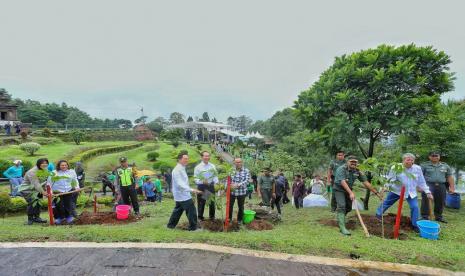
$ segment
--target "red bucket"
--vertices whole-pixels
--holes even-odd
[[[116,211],[117,219],[120,220],[124,220],[128,219],[130,208],[131,210],[131,206],[127,205],[119,205],[117,206],[116,207]]]

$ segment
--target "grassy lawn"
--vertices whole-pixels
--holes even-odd
[[[128,158],[129,163],[136,163],[138,169],[142,170],[144,169],[153,170],[152,168],[153,162],[147,161],[147,153],[151,151],[157,151],[160,155],[158,160],[162,160],[173,167],[176,165],[175,155],[182,150],[187,150],[189,153],[189,157],[191,161],[200,162],[200,156],[198,150],[186,144],[182,144],[175,148],[171,145],[164,142],[159,142],[155,143],[145,143],[143,147],[127,151],[104,155],[92,159],[84,164],[85,165],[86,173],[89,177],[96,177],[100,172],[109,170],[112,167],[118,165],[118,158],[123,156]],[[202,145],[202,150],[209,150],[209,145]],[[212,155],[211,162],[218,165],[218,162]],[[159,147],[158,149],[154,149],[155,145]]]
[[[97,226],[99,225],[53,227],[36,225],[27,227],[23,225],[26,219],[25,214],[11,214],[0,220],[0,241],[84,241],[107,242],[195,242],[288,253],[347,258],[352,254],[359,255],[362,260],[382,261],[415,264],[465,271],[465,222],[462,218],[465,214],[463,209],[456,212],[446,209],[445,216],[449,223],[442,225],[440,240],[436,241],[425,240],[412,233],[408,234],[408,239],[403,241],[385,240],[377,237],[365,238],[361,226],[356,229],[351,237],[345,237],[339,234],[338,229],[318,224],[320,218],[331,218],[335,216],[326,208],[297,209],[287,204],[283,212],[283,221],[271,231],[257,232],[244,229],[238,232],[230,233],[190,232],[179,230],[168,230],[166,225],[174,205],[173,199],[165,199],[162,204],[142,206],[141,211],[151,216],[133,224],[114,226]],[[91,177],[104,170],[110,165],[116,165],[120,156],[126,156],[131,163],[135,162],[139,169],[151,169],[153,162],[149,162],[146,157],[147,153],[154,150],[155,143],[146,143],[143,147],[123,152],[104,155],[91,159],[86,163],[87,175]],[[53,160],[68,156],[86,147],[118,145],[128,142],[99,142],[97,143],[84,143],[79,146],[63,143],[44,146],[35,157],[28,157],[15,146],[4,147],[0,148],[0,154],[9,158],[18,158],[34,160],[40,156],[46,156]],[[174,166],[176,161],[173,156],[182,149],[188,150],[192,160],[201,160],[197,148],[184,144],[176,148],[164,142],[158,142],[160,159]],[[364,213],[373,214],[379,202],[375,197],[371,202],[371,210]],[[0,185],[0,190],[8,190],[7,185]],[[408,216],[409,210],[408,205],[404,209],[404,214]],[[209,149],[209,145],[203,145],[201,149]],[[187,221],[184,215],[180,223]],[[365,192],[358,190],[359,197]],[[257,203],[258,199],[254,197],[252,202]],[[389,211],[395,212],[396,206]],[[217,163],[213,155],[212,162]],[[46,217],[44,211],[42,217]]]
[[[141,211],[151,216],[133,224],[114,226],[100,226],[96,225],[82,226],[67,226],[55,227],[35,225],[30,227],[22,225],[26,219],[24,214],[8,216],[0,221],[0,241],[83,241],[106,242],[195,242],[288,253],[348,258],[351,253],[361,256],[361,260],[383,261],[413,264],[444,268],[454,270],[465,271],[465,223],[461,218],[464,214],[463,209],[459,212],[446,211],[445,215],[450,224],[442,225],[440,240],[434,241],[423,239],[414,234],[409,234],[408,239],[403,241],[387,240],[375,237],[365,238],[360,226],[353,232],[351,237],[345,237],[338,233],[338,229],[321,225],[316,221],[322,218],[331,218],[335,216],[326,208],[322,209],[303,209],[297,210],[290,205],[286,205],[283,212],[283,221],[272,230],[260,232],[243,229],[238,232],[231,233],[191,232],[167,229],[166,224],[175,203],[170,199],[165,199],[162,203],[155,206],[142,206]],[[374,199],[371,204],[371,211],[367,212],[372,214],[379,201]],[[258,202],[257,198],[253,197],[252,202]],[[181,222],[187,221],[184,215]],[[408,213],[407,207],[404,214]]]
[[[70,159],[74,153],[76,154],[83,150],[97,147],[108,146],[112,146],[125,145],[131,142],[125,141],[111,141],[109,142],[84,142],[77,146],[75,143],[59,143],[47,145],[43,145],[40,149],[34,156],[30,156],[26,153],[21,150],[18,145],[4,146],[0,147],[0,155],[2,158],[26,160],[30,161],[34,164],[37,159],[44,157],[48,158],[51,162],[55,162],[62,158],[66,158]]]

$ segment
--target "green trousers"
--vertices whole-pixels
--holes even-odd
[[[342,213],[346,214],[350,212],[352,209],[352,202],[348,193],[336,190],[334,193],[336,201],[337,206],[336,211],[338,213]]]

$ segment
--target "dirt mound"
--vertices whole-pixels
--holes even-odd
[[[370,234],[375,236],[382,237],[382,226],[381,221],[376,218],[376,216],[363,214],[362,218]],[[384,238],[393,239],[394,237],[394,228],[396,216],[395,214],[391,213],[384,215]],[[411,223],[411,218],[404,216],[401,217],[400,229],[401,231],[399,237],[402,240],[407,239],[407,235],[401,232],[412,232]],[[350,230],[353,230],[361,226],[359,222],[357,217],[349,217],[345,227]],[[324,225],[338,227],[337,222],[333,219],[322,219],[318,221],[318,222]]]
[[[214,232],[223,232],[224,226],[224,221],[217,219],[213,220],[207,220],[201,221],[199,222],[202,229],[209,230],[207,231]],[[235,232],[240,230],[240,227],[236,220],[235,220],[229,224],[229,227],[228,232]],[[183,230],[188,230],[189,225],[187,221],[182,223],[178,224],[177,228]]]
[[[272,224],[265,220],[255,220],[245,226],[250,230],[262,231],[267,230],[271,230],[273,229],[273,225]]]
[[[264,207],[259,207],[255,208],[252,208],[250,209],[256,212],[255,219],[258,220],[265,220],[274,224],[276,224],[280,222],[281,221],[281,217],[279,216],[277,212],[271,211],[270,211]]]
[[[129,214],[129,216],[127,220],[117,220],[116,215],[116,213],[112,212],[99,212],[94,214],[94,213],[86,211],[85,211],[75,220],[74,224],[77,225],[103,224],[126,224],[136,222],[142,219],[142,217],[137,217],[131,214]]]

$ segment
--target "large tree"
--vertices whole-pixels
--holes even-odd
[[[341,134],[348,140],[354,141],[365,158],[372,157],[374,153],[375,143],[384,137],[399,133],[416,126],[423,121],[429,114],[434,113],[442,94],[453,90],[453,73],[449,72],[449,65],[451,61],[448,55],[431,47],[418,47],[412,44],[398,47],[385,45],[336,58],[334,64],[323,73],[318,80],[307,90],[301,93],[295,104],[298,116],[302,118],[309,129],[319,131],[323,130],[323,134],[340,130],[327,127],[336,119],[345,126]],[[363,204],[368,210],[369,191],[368,190]]]
[[[422,159],[426,161],[429,151],[433,150],[437,150],[441,152],[441,159],[456,169],[456,178],[458,179],[458,172],[465,167],[465,101],[459,102],[450,102],[440,106],[438,113],[430,117],[426,120],[407,136],[400,137],[399,141],[406,149],[414,151],[419,154]]]
[[[186,117],[182,114],[178,112],[174,112],[170,114],[170,116],[169,120],[171,124],[180,124],[185,122],[184,118]]]

